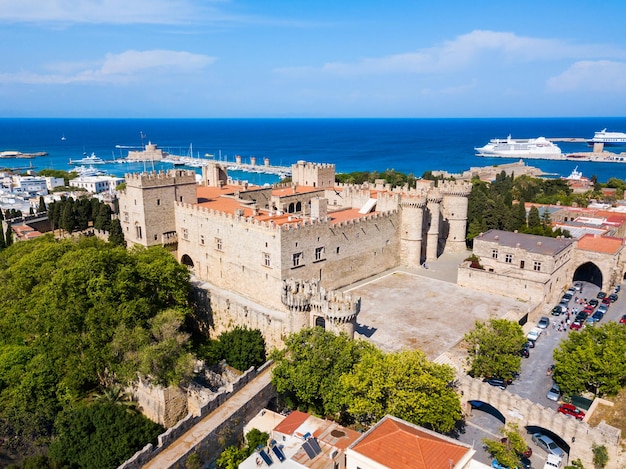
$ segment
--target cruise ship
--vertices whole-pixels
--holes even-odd
[[[622,145],[626,144],[626,133],[620,132],[607,132],[606,128],[601,131],[595,132],[594,137],[591,139],[587,140],[588,144],[592,145],[596,143],[601,143],[606,146],[611,145]]]
[[[533,139],[512,139],[510,135],[505,139],[492,139],[485,146],[475,149],[477,156],[488,157],[521,158],[550,159],[563,159],[565,158],[558,146],[544,137],[540,137]]]

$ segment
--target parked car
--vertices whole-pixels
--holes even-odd
[[[530,344],[529,346],[528,341],[521,350],[520,353],[523,358],[529,358],[530,353],[529,352]]]
[[[535,348],[535,344],[536,345],[534,340],[528,340],[526,344],[528,347],[529,348]]]
[[[579,320],[574,320],[570,325],[570,330],[572,330],[576,331],[582,329],[584,322]]]
[[[606,313],[608,310],[608,305],[600,305],[597,310],[597,311],[603,313],[601,314],[606,314]]]
[[[604,299],[603,297],[601,304],[604,305],[608,305],[612,302],[611,301],[609,297],[605,297]]]
[[[573,288],[577,291],[581,291],[582,287],[582,283],[578,282],[577,282],[575,283],[574,283],[572,288]]]
[[[596,321],[597,322],[593,317],[589,317],[584,321],[583,326],[584,327],[590,326],[591,327],[595,326]]]
[[[626,324],[626,314],[622,316],[619,322],[622,324]]]
[[[583,321],[588,317],[588,313],[584,311],[582,311],[578,313],[575,318],[574,321]]]
[[[620,291],[621,287],[620,285],[616,285],[614,291],[614,293],[618,293]]]
[[[559,456],[551,454],[549,454],[545,463],[543,467],[543,469],[560,469],[562,466],[562,458]]]
[[[567,415],[575,417],[578,420],[583,420],[585,416],[585,413],[572,404],[564,403],[558,408],[558,412]]]
[[[611,302],[614,302],[618,300],[618,296],[617,293],[612,293],[614,294],[609,295],[609,298]]]
[[[601,291],[595,296],[599,299],[602,299],[606,297],[608,295],[605,292]]]
[[[531,462],[528,458],[524,457],[523,456],[520,460],[521,463],[521,467],[515,469],[532,469]],[[512,469],[508,467],[500,464],[497,460],[498,459],[493,459],[491,465],[492,469]]]
[[[556,316],[560,316],[560,315],[565,313],[566,311],[566,307],[563,307],[565,306],[558,304],[560,305],[555,306],[551,311],[551,315]]]
[[[549,318],[547,317],[541,317],[536,326],[542,329],[546,329],[549,326],[550,322]]]
[[[534,328],[528,332],[527,337],[528,340],[536,341],[538,339],[542,332],[542,330],[537,328]]]
[[[594,307],[590,305],[587,305],[583,310],[584,313],[588,314],[592,314],[594,310]]]
[[[594,298],[590,300],[588,304],[594,307],[598,306],[599,302],[598,299]]]
[[[540,433],[535,433],[532,437],[532,441],[550,454],[553,454],[563,458],[564,454],[564,451],[549,437]]]
[[[573,294],[572,293],[568,291],[563,295],[562,299],[565,300],[570,301],[573,296]]]
[[[591,317],[595,322],[600,322],[604,316],[604,312],[603,314],[600,310],[596,311]]]
[[[555,383],[553,383],[552,387],[551,387],[546,396],[549,399],[553,401],[558,401],[561,395],[559,386]]]
[[[492,386],[497,387],[503,390],[507,388],[507,383],[505,380],[498,378],[486,378],[482,381],[491,385]]]

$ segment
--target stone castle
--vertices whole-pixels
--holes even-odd
[[[468,202],[471,186],[470,182],[417,180],[417,187],[391,187],[379,179],[374,184],[350,185],[335,183],[335,165],[299,162],[292,166],[292,183],[265,187],[233,183],[222,165],[214,161],[203,168],[200,183],[194,171],[180,170],[126,175],[126,189],[120,193],[120,219],[127,243],[145,246],[163,245],[172,247],[179,261],[187,266],[199,281],[205,282],[214,328],[220,330],[239,324],[260,328],[270,345],[278,345],[286,334],[314,324],[353,335],[361,300],[340,292],[341,288],[398,266],[417,267],[447,251],[464,251]]]

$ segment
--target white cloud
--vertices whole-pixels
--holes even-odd
[[[492,67],[497,64],[513,64],[525,62],[588,58],[607,57],[626,57],[626,51],[598,45],[574,45],[558,40],[517,36],[513,33],[476,30],[434,47],[374,58],[365,58],[354,63],[331,62],[319,67],[288,67],[279,69],[275,72],[295,76],[304,76],[314,74],[342,76],[358,76],[402,73],[415,74],[424,74],[447,73],[465,69],[476,64],[486,64]]]
[[[567,92],[583,90],[588,91],[612,93],[621,93],[626,92],[626,63],[606,60],[598,61],[580,61],[575,63],[562,73],[549,79],[547,83],[548,90],[553,91]]]
[[[46,74],[40,74],[29,72],[6,73],[0,74],[0,83],[45,84],[65,84],[79,82],[90,82],[113,83],[127,82],[140,78],[145,78],[145,74],[176,75],[195,72],[205,68],[216,61],[214,57],[186,52],[162,50],[138,51],[130,50],[119,54],[107,54],[99,64],[90,68],[83,63],[75,64],[69,63],[53,64],[48,67],[58,73]]]

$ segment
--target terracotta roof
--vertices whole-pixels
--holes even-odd
[[[375,212],[371,212],[366,214],[359,213],[359,209],[348,209],[344,210],[340,210],[335,212],[329,212],[328,215],[331,220],[329,225],[333,225],[351,219],[363,218]]]
[[[599,236],[588,234],[579,239],[578,244],[578,249],[595,252],[615,254],[622,248],[623,240],[619,238],[604,236]]]
[[[471,448],[444,436],[405,422],[390,416],[386,416],[351,447],[351,449],[391,469],[449,469],[455,465],[464,458]]]
[[[299,426],[309,418],[309,414],[295,410],[294,410],[280,423],[274,428],[274,431],[287,435],[291,435],[297,430]]]

